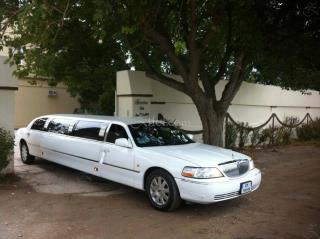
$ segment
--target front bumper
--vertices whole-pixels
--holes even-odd
[[[245,195],[247,194],[240,194],[240,184],[244,182],[251,181],[252,183],[252,192],[259,188],[261,181],[261,173],[259,169],[253,169],[244,175],[240,177],[235,178],[231,178],[225,177],[213,179],[203,179],[175,178],[177,185],[179,189],[181,198],[187,201],[204,204],[212,203],[216,202],[230,199]]]

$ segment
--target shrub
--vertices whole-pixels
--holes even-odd
[[[259,136],[259,143],[257,144],[266,144],[271,143],[272,131],[272,127],[269,126],[269,128],[263,129],[260,135]]]
[[[250,142],[252,147],[253,147],[257,146],[260,142],[260,140],[259,140],[261,132],[260,129],[254,129],[256,130],[252,130],[252,132],[250,136]]]
[[[273,145],[287,144],[290,140],[290,133],[289,128],[282,126],[275,126],[273,132]],[[285,140],[287,142],[284,142],[284,138]]]
[[[285,144],[289,144],[291,139],[293,135],[293,128],[280,125],[281,126],[274,126],[274,129],[270,124],[269,127],[265,129],[263,129],[259,138],[259,142],[258,144],[278,145]],[[294,126],[295,125],[299,122],[299,118],[295,117],[286,117],[283,123],[286,125],[290,126]]]
[[[226,126],[226,133],[225,131],[226,136],[226,140],[225,144],[227,148],[235,147],[237,136],[237,130],[236,126],[231,123],[227,123]]]
[[[297,133],[298,139],[303,140],[320,140],[320,118],[316,118],[314,121],[309,123],[310,124],[305,124],[297,128]]]
[[[291,129],[287,127],[281,126],[275,126],[273,129],[272,126],[269,126],[269,127],[263,130],[261,135],[260,138],[260,143],[263,144],[274,145],[274,146],[283,144],[287,144],[290,143],[291,133]]]
[[[226,133],[226,147],[234,147],[239,136],[238,146],[241,150],[247,143],[249,139],[250,146],[254,147],[260,145],[272,145],[274,146],[284,144],[289,144],[291,140],[295,135],[294,133],[297,133],[298,138],[305,140],[312,140],[310,139],[320,140],[320,118],[318,118],[311,123],[307,125],[306,124],[297,128],[293,128],[299,121],[299,117],[286,117],[282,125],[277,125],[273,127],[270,124],[267,128],[261,129],[256,129],[250,128],[247,122],[239,122],[237,126],[231,124],[227,124]]]
[[[14,145],[14,140],[10,133],[2,128],[0,128],[0,173],[8,164],[8,157],[10,153],[11,152],[12,152]]]
[[[294,117],[290,116],[292,117],[286,117],[284,122],[287,126],[288,125],[292,127],[282,127],[283,129],[281,137],[281,143],[284,144],[289,144],[293,135],[293,128],[291,128],[299,122],[299,118],[298,117]]]
[[[243,148],[246,143],[248,139],[248,134],[249,136],[250,130],[246,128],[250,127],[249,126],[247,122],[246,123],[242,122],[241,121],[239,128],[238,126],[239,136],[239,148]]]

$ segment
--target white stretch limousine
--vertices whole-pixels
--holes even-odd
[[[178,129],[164,122],[151,122],[141,119],[122,118],[102,116],[76,115],[47,115],[35,119],[25,128],[19,129],[17,133],[20,143],[21,160],[28,165],[33,162],[36,156],[63,165],[139,189],[146,191],[151,205],[157,209],[167,211],[171,211],[177,208],[183,200],[205,204],[229,199],[241,196],[256,190],[259,186],[261,181],[261,173],[255,166],[250,157],[230,150],[194,142],[186,135]]]

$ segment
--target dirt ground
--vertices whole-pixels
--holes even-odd
[[[151,208],[144,193],[104,180],[99,180],[70,169],[39,159],[34,166],[25,166],[16,161],[16,176],[8,178],[0,184],[0,239],[23,238],[37,239],[42,238],[50,239],[55,238],[109,238],[113,239],[122,238],[201,238],[220,239],[229,238],[236,239],[293,238],[320,239],[320,147],[314,146],[288,146],[275,150],[261,150],[254,153],[256,166],[262,170],[263,174],[262,184],[259,190],[245,197],[209,205],[184,205],[179,210],[172,213],[159,212]]]

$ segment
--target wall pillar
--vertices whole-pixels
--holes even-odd
[[[12,135],[14,135],[14,116],[15,110],[14,112],[15,102],[15,91],[18,90],[18,84],[16,79],[12,75],[13,69],[9,65],[4,63],[6,56],[0,56],[0,127],[1,127],[11,132]],[[6,169],[1,172],[0,173],[5,174],[13,172],[13,153],[9,156],[10,162]]]

